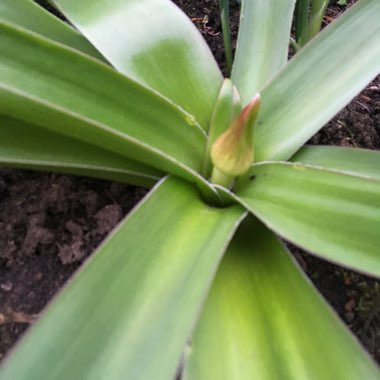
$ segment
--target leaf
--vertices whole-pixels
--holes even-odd
[[[232,80],[237,87],[242,98],[243,105],[246,105],[256,93],[261,92],[263,87],[287,62],[289,40],[295,0],[244,0],[242,3],[240,25],[235,58],[232,73]]]
[[[231,73],[233,58],[231,40],[230,11],[229,10],[229,0],[219,0],[219,8],[223,38],[225,55],[228,77]]]
[[[343,147],[319,146],[303,146],[291,159],[291,161],[314,166],[318,166],[327,169],[332,169],[362,177],[380,180],[380,152],[372,150],[355,148]]]
[[[101,0],[54,0],[55,4],[86,37],[109,61],[117,70],[156,90],[176,103],[195,116],[204,129],[208,129],[212,111],[222,82],[222,77],[217,65],[206,43],[189,19],[169,0],[115,0],[111,1]]]
[[[380,73],[380,22],[380,2],[376,0],[359,1],[334,22],[327,27],[298,53],[292,59],[286,67],[262,92],[262,107],[254,137],[254,144],[257,161],[280,160],[285,160],[292,156],[295,152],[374,78]]]
[[[2,166],[61,172],[72,174],[90,176],[111,180],[124,182],[140,186],[149,187],[153,186],[163,175],[160,171],[105,150],[37,127],[8,117],[0,116],[0,162]]]
[[[158,169],[178,175],[198,184],[206,192],[212,193],[211,189],[200,175],[206,143],[206,136],[193,117],[163,98],[97,61],[10,25],[0,24],[0,47],[3,54],[0,57],[0,112],[79,140],[114,152]]]
[[[297,0],[296,3],[294,18],[295,38],[296,42],[303,44],[307,40],[307,36],[309,23],[309,9],[311,0]]]
[[[240,227],[223,260],[212,287],[187,355],[184,380],[271,380],[275,379],[288,380],[337,380],[378,379],[379,375],[378,370],[353,337],[314,289],[284,248],[270,231],[252,218]]]
[[[380,276],[379,232],[380,228],[380,181],[351,175],[296,163],[267,163],[254,166],[251,173],[251,182],[245,189],[241,189],[237,194],[243,204],[269,227],[289,241],[321,257],[348,267],[375,275]]]
[[[220,209],[209,207],[201,201],[196,190],[179,179],[169,178],[153,190],[150,194],[121,224],[95,254],[92,259],[55,301],[5,364],[0,374],[0,380],[83,379],[144,379],[167,380],[174,377],[183,348],[199,312],[202,303],[222,255],[245,211],[239,207]]]
[[[101,60],[105,60],[96,49],[80,34],[66,23],[62,21],[31,0],[1,0],[0,5],[0,19],[12,23],[70,47]]]
[[[223,82],[218,98],[215,104],[209,128],[205,156],[204,169],[203,173],[206,178],[210,177],[212,170],[212,165],[210,153],[212,145],[219,136],[226,131],[233,120],[237,117],[241,110],[241,102],[239,94],[236,88],[230,79],[226,78]]]
[[[306,42],[310,40],[317,34],[320,32],[322,25],[324,16],[326,12],[327,8],[329,4],[329,0],[313,0],[311,3],[310,18],[308,34]]]

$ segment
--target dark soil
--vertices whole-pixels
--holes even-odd
[[[0,258],[0,359],[29,325],[21,322],[32,320],[80,265],[83,261],[99,244],[109,232],[120,220],[147,192],[143,189],[97,180],[59,175],[2,169],[0,175]],[[8,323],[15,320],[20,323]]]
[[[53,174],[40,173],[17,170],[1,169],[0,174],[0,270],[0,361],[33,321],[47,303],[122,217],[144,196],[145,190],[111,182]],[[292,251],[320,291],[361,341],[373,357],[380,363],[380,282],[368,277],[351,272],[308,255],[292,247]],[[380,150],[380,78],[378,77],[322,130],[311,139],[310,143],[350,146]],[[175,0],[192,19],[208,42],[219,63],[224,61],[222,36],[216,0]],[[238,6],[233,4],[231,11],[233,17],[232,32],[236,38],[238,28]],[[337,16],[345,7],[334,5],[329,10],[326,23]]]

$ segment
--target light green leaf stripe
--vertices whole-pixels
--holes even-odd
[[[156,90],[176,103],[195,116],[204,129],[208,129],[212,111],[222,82],[222,77],[217,65],[206,43],[196,28],[180,9],[169,0],[80,0],[54,0],[56,5],[111,63],[117,70]]]
[[[0,372],[0,380],[38,380],[45,379],[64,380],[71,379],[144,380],[148,379],[163,380],[173,379],[186,341],[194,324],[219,262],[245,211],[238,206],[226,209],[219,209],[206,206],[200,199],[196,190],[180,180],[169,178],[155,188],[140,206],[125,219],[73,281],[52,304],[42,318],[25,338]],[[163,204],[166,210],[162,214]],[[37,343],[40,350],[35,349]]]
[[[185,361],[185,375],[183,380],[323,380],[335,380],[339,379],[352,380],[365,379],[372,380],[380,378],[378,370],[350,333],[338,319],[300,271],[285,249],[271,232],[258,222],[247,220],[239,229],[222,263],[210,292]]]
[[[380,0],[361,0],[321,32],[298,53],[289,63],[286,67],[262,92],[262,102],[261,113],[254,133],[255,161],[285,160],[292,156],[295,152],[374,78],[380,73]]]
[[[245,189],[241,189],[237,194],[243,204],[269,227],[289,241],[321,257],[348,267],[375,275],[380,277],[380,249],[379,239],[380,223],[380,181],[351,175],[296,163],[263,163],[255,166],[251,173],[251,182]]]
[[[206,144],[206,136],[193,117],[158,95],[100,63],[38,36],[29,34],[10,25],[0,23],[0,48],[2,52],[0,59],[0,113],[11,116],[100,147],[106,146],[108,150],[180,176],[198,183],[207,189],[207,184],[197,173],[201,172]]]
[[[0,19],[17,25],[73,48],[101,60],[105,60],[96,49],[80,34],[66,23],[62,21],[31,0],[0,0]]]
[[[155,169],[105,150],[52,132],[15,119],[0,116],[0,165],[10,167],[49,171],[88,176],[117,181],[145,187],[152,187],[164,174]]]
[[[231,78],[237,87],[242,98],[243,105],[246,105],[256,93],[261,91],[263,87],[287,62],[289,40],[294,8],[295,0],[243,0],[242,4],[239,33],[235,58]]]
[[[380,151],[345,147],[319,146],[303,146],[291,159],[291,161],[314,166],[318,166],[327,169],[333,169],[358,176],[380,180]]]

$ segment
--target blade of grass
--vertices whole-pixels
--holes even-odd
[[[329,3],[329,0],[312,0],[311,4],[310,25],[309,24],[308,40],[312,39],[321,29],[322,24],[325,13]]]
[[[311,0],[297,0],[295,10],[295,32],[296,42],[302,46],[307,38],[308,29],[309,21],[309,8]]]
[[[230,19],[229,4],[229,0],[219,0],[219,5],[221,21],[223,37],[225,54],[228,76],[230,76],[232,68],[233,57],[232,53],[231,36]]]

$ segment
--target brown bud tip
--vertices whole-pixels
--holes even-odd
[[[225,132],[219,136],[212,146],[211,151],[211,158],[214,166],[224,173],[233,176],[238,176],[244,174],[252,164],[254,156],[253,149],[253,128],[258,115],[261,102],[259,94],[256,94],[251,101],[247,104]]]

